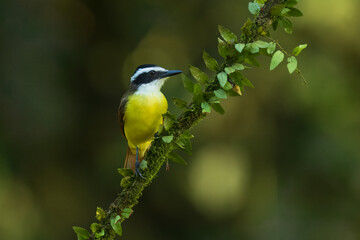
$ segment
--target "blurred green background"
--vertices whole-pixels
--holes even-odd
[[[201,58],[203,49],[220,60],[217,53],[217,25],[222,24],[240,35],[240,28],[249,15],[246,0],[194,0],[174,1],[156,0],[108,1],[52,0],[13,0],[0,3],[0,239],[59,240],[76,238],[71,226],[88,227],[94,220],[96,206],[107,208],[120,190],[120,176],[115,169],[123,166],[126,145],[117,123],[117,108],[121,96],[127,89],[130,77],[136,66],[145,63],[154,63],[170,69],[179,69],[188,74],[188,63],[205,68]],[[244,239],[255,240],[288,239],[311,239],[351,240],[360,239],[360,55],[358,13],[360,3],[356,0],[302,1],[299,6],[305,17],[294,19],[294,35],[287,35],[281,29],[272,35],[289,51],[301,43],[309,43],[308,48],[299,56],[299,66],[310,84],[303,86],[299,76],[288,74],[285,63],[269,73],[269,58],[261,58],[262,67],[246,71],[245,75],[254,82],[255,89],[248,89],[243,96],[224,101],[225,115],[211,114],[193,130],[193,156],[183,155],[189,163],[186,167],[172,164],[169,173],[162,169],[159,176],[144,193],[132,216],[124,225],[124,239]],[[167,97],[191,98],[183,89],[179,76],[169,80],[162,90]],[[175,112],[173,104],[169,104],[170,110]]]

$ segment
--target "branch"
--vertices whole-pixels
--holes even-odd
[[[143,178],[137,177],[126,169],[118,169],[124,177],[121,182],[123,188],[106,212],[99,207],[95,215],[99,222],[91,225],[92,234],[88,233],[85,229],[74,227],[79,239],[115,239],[116,234],[122,235],[121,223],[131,215],[132,209],[137,203],[145,187],[147,187],[157,175],[161,167],[168,159],[173,150],[180,147],[185,149],[190,137],[188,131],[206,116],[212,107],[216,112],[224,113],[219,103],[220,98],[225,98],[235,92],[241,95],[242,89],[246,86],[253,85],[237,70],[243,70],[244,64],[256,64],[255,56],[262,54],[273,57],[271,64],[279,65],[278,59],[273,60],[276,43],[268,43],[256,40],[265,36],[270,36],[269,31],[270,26],[276,27],[279,22],[284,26],[286,33],[290,28],[287,17],[290,11],[300,11],[292,7],[298,2],[294,0],[269,0],[267,1],[255,1],[249,4],[249,11],[255,15],[253,20],[248,19],[242,28],[242,34],[238,42],[236,35],[227,29],[219,26],[220,33],[225,41],[219,39],[219,53],[224,59],[223,63],[219,66],[215,59],[211,58],[208,54],[204,52],[205,63],[209,69],[215,71],[216,75],[210,80],[200,69],[194,67],[190,68],[191,73],[199,83],[195,84],[183,75],[184,86],[194,94],[193,102],[188,105],[177,120],[172,114],[165,116],[164,129],[153,141],[150,148],[146,154],[145,160],[147,167],[142,172]],[[258,45],[250,45],[254,42]],[[225,92],[225,97],[222,96]]]

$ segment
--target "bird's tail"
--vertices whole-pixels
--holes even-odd
[[[135,172],[136,158],[136,154],[133,154],[129,147],[127,149],[126,159],[125,160],[124,168],[127,168],[132,169],[133,172]],[[139,163],[143,160],[144,157],[140,157],[139,155],[138,159]]]

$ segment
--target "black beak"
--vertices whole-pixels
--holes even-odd
[[[172,76],[182,73],[182,71],[178,70],[170,70],[168,71],[164,73],[163,73],[161,77],[163,78]]]

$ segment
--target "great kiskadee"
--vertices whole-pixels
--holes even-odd
[[[175,70],[168,70],[159,66],[151,64],[145,64],[138,66],[131,78],[129,89],[123,96],[121,100],[118,112],[119,123],[123,134],[128,143],[127,153],[124,167],[132,169],[136,175],[140,175],[139,163],[141,162],[154,137],[154,135],[158,130],[160,125],[163,121],[163,114],[167,112],[168,104],[166,99],[160,90],[168,77],[181,73],[181,71]]]

